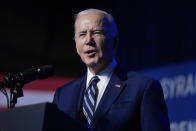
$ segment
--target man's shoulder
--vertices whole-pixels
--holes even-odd
[[[140,72],[132,70],[127,69],[120,65],[118,65],[115,71],[115,73],[120,79],[125,80],[138,82],[136,81],[144,81],[142,82],[149,81],[154,81],[155,79],[145,75]]]
[[[145,75],[139,72],[132,71],[128,71],[127,74],[127,80],[128,84],[129,82],[141,85],[150,84],[156,82],[154,83],[159,83],[159,81],[151,77]]]
[[[155,79],[145,75],[139,72],[132,71],[128,71],[127,74],[128,78],[136,79],[145,80],[155,80]]]

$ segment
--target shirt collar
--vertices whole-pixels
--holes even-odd
[[[102,71],[98,74],[96,75],[99,77],[100,81],[107,79],[108,76],[109,78],[109,76],[113,71],[115,68],[117,64],[116,60],[114,58],[113,61]],[[90,83],[91,78],[94,76],[90,71],[91,70],[87,69],[87,76],[86,87],[88,87]]]

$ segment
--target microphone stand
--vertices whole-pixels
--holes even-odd
[[[22,89],[24,85],[20,83],[19,84],[21,85],[18,85],[18,84],[13,87],[15,88],[10,88],[10,108],[14,108],[16,103],[17,103],[17,98],[24,96],[23,95],[23,90]]]
[[[18,97],[22,97],[23,95],[22,87],[24,86],[17,86],[17,88],[11,88],[10,91],[10,108],[14,108],[16,103],[17,103],[17,99]]]
[[[6,78],[5,81],[8,80],[9,80],[9,82],[6,86],[9,88],[10,88],[10,101],[9,108],[14,108],[16,103],[17,103],[17,99],[18,97],[22,97],[23,96],[23,92],[22,87],[23,89],[24,84],[20,82],[18,82],[12,74],[8,74],[5,78]]]

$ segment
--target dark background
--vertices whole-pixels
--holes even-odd
[[[120,35],[120,44],[117,58],[119,63],[123,64],[125,68],[133,70],[140,70],[158,67],[168,64],[180,63],[186,61],[192,60],[196,58],[196,5],[193,1],[165,0],[149,0],[151,1],[141,0],[124,1],[116,0],[101,0],[97,1],[87,0],[80,1],[76,0],[69,1],[63,0],[56,1],[40,0],[7,0],[0,3],[0,72],[4,73],[11,72],[18,72],[30,67],[39,66],[47,64],[52,64],[55,68],[55,75],[66,76],[78,76],[82,74],[85,68],[76,52],[73,37],[73,27],[74,21],[73,16],[80,11],[89,8],[96,8],[104,10],[112,14],[116,20]]]

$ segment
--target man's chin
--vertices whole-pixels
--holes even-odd
[[[98,63],[97,59],[93,58],[87,58],[89,59],[84,59],[84,62],[88,67],[91,66],[89,67],[94,66]]]
[[[97,64],[94,62],[92,62],[87,64],[86,63],[87,67],[94,68]]]

